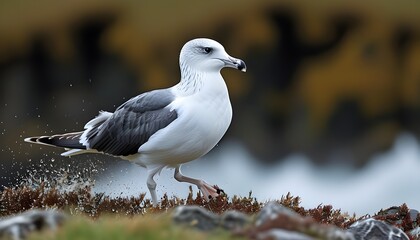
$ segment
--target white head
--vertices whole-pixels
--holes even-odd
[[[246,66],[244,61],[232,57],[227,54],[223,46],[219,43],[213,40],[205,38],[197,38],[199,39],[194,39],[186,43],[181,50],[180,55],[180,62],[181,72],[183,67],[187,67],[193,70],[201,71],[205,72],[218,71],[225,67],[229,67],[237,69],[246,72]]]

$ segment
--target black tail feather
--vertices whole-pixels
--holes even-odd
[[[84,132],[76,132],[74,133],[60,134],[58,135],[48,136],[30,137],[25,139],[25,142],[47,145],[72,149],[86,149],[86,146],[82,145],[79,141],[81,136]]]

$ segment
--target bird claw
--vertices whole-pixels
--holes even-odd
[[[211,186],[205,182],[203,182],[199,188],[202,193],[205,200],[208,201],[219,196],[223,193],[224,194],[225,192],[216,185]]]
[[[223,193],[224,196],[225,194],[224,190],[220,188],[216,185],[214,185],[213,188],[215,188],[217,193],[217,194],[221,195]]]

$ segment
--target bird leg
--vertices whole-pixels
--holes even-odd
[[[217,186],[216,185],[212,186],[204,181],[200,179],[197,179],[189,177],[183,175],[180,170],[180,166],[179,166],[175,168],[174,177],[174,178],[180,182],[187,182],[196,185],[202,193],[204,197],[207,201],[220,195],[220,193],[224,191]]]
[[[158,202],[157,200],[156,189],[156,185],[157,185],[154,179],[153,179],[156,173],[160,171],[162,169],[161,167],[157,167],[149,170],[148,168],[147,186],[151,195],[153,207],[156,207]]]

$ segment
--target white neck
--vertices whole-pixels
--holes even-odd
[[[181,79],[179,83],[174,86],[178,95],[187,96],[192,95],[198,93],[204,93],[211,94],[215,96],[217,95],[228,96],[228,92],[226,84],[219,71],[207,72],[198,71],[182,64],[181,65]]]
[[[191,95],[201,90],[203,83],[204,73],[196,71],[187,66],[183,64],[181,64],[181,79],[179,83],[175,86],[176,90],[182,95]]]

